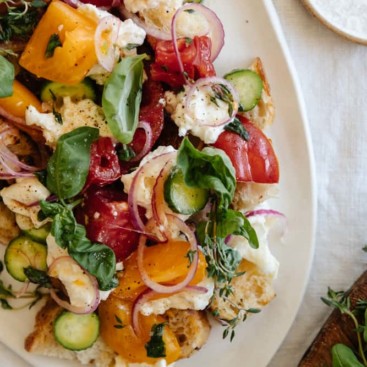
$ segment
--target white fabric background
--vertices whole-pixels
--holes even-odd
[[[279,16],[300,81],[307,109],[315,154],[318,195],[318,222],[315,257],[310,279],[303,303],[294,324],[282,346],[268,367],[291,367],[296,365],[330,311],[320,300],[320,296],[324,295],[328,286],[338,289],[347,289],[366,267],[367,256],[361,249],[367,242],[367,93],[367,46],[358,45],[344,39],[325,28],[303,8],[300,0],[273,0]],[[28,367],[30,366],[0,344],[0,367]]]

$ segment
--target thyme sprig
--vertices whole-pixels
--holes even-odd
[[[43,292],[41,286],[38,286],[34,291],[28,292],[18,292],[14,291],[12,285],[5,285],[1,279],[0,282],[0,303],[2,308],[6,310],[18,310],[26,308],[30,309],[40,301],[47,293]],[[14,305],[15,301],[19,299],[27,301],[19,306]]]
[[[327,297],[321,297],[321,299],[325,304],[338,310],[342,313],[350,317],[354,325],[358,343],[358,355],[363,363],[363,365],[367,367],[367,362],[363,340],[367,343],[366,326],[367,319],[365,315],[365,324],[360,324],[357,316],[361,313],[367,314],[367,300],[361,300],[357,301],[356,308],[352,311],[350,298],[346,292],[342,291],[335,291],[328,287]],[[333,357],[337,355],[338,360],[348,361],[351,360],[358,362],[352,350],[348,347],[342,344],[336,344],[332,350]],[[333,366],[337,364],[333,364]]]
[[[230,335],[230,341],[234,340],[235,334],[235,329],[239,323],[244,322],[246,321],[249,314],[255,314],[261,312],[261,310],[257,308],[248,308],[250,309],[243,308],[239,308],[238,305],[234,304],[230,299],[226,298],[226,301],[230,303],[233,307],[237,309],[237,314],[234,318],[230,319],[227,319],[219,318],[219,311],[215,310],[212,312],[213,316],[217,317],[222,324],[225,328],[222,335],[224,340],[225,339]]]

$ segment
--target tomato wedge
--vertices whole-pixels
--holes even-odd
[[[121,171],[119,162],[115,147],[113,143],[111,138],[107,137],[100,137],[97,141],[93,142],[91,148],[91,155],[89,171],[87,179],[86,188],[92,185],[103,186],[113,182],[117,180],[121,175]]]
[[[197,79],[203,77],[215,76],[215,69],[210,59],[211,53],[211,40],[206,36],[201,36],[199,37],[194,37],[194,39],[182,38],[177,41],[178,49],[180,54],[184,69],[190,79]],[[160,40],[153,43],[155,54],[155,61],[151,66],[150,70],[152,79],[155,80],[164,82],[168,84],[172,87],[181,87],[186,82],[182,74],[181,75],[179,64],[174,49],[172,41],[164,41]]]
[[[226,152],[230,159],[236,171],[236,177],[237,181],[245,182],[268,183],[279,183],[279,169],[278,160],[270,140],[266,137],[264,133],[245,117],[239,116],[238,117],[250,136],[249,141],[245,141],[236,133],[225,131],[220,135],[214,146]]]
[[[135,232],[130,219],[130,215],[126,196],[122,190],[118,190],[109,186],[101,188],[91,188],[86,192],[84,201],[82,206],[77,208],[76,216],[78,221],[86,226],[87,235],[90,240],[104,244],[110,247],[115,253],[117,261],[121,261],[127,258],[137,247],[139,234]]]

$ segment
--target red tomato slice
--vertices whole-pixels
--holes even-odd
[[[127,258],[137,247],[139,235],[136,231],[133,231],[133,225],[131,222],[126,195],[121,191],[106,185],[106,187],[96,189],[92,188],[87,191],[85,195],[85,199],[82,206],[78,207],[76,213],[77,221],[86,226],[87,236],[91,241],[102,243],[108,246],[114,251],[117,261],[121,261]]]
[[[161,102],[164,97],[164,92],[161,83],[148,79],[143,85],[142,101],[140,109],[139,120],[144,121],[149,123],[152,131],[152,135],[151,148],[155,143],[162,132],[164,121],[164,106]],[[136,130],[131,146],[136,153],[139,153],[144,146],[146,137],[144,132],[141,128]]]
[[[243,139],[237,134],[225,130],[219,137],[214,146],[226,152],[230,159],[236,171],[236,180],[244,182],[271,183],[275,183],[279,182],[279,167],[277,158],[271,143],[264,133],[248,120],[244,117],[238,116],[238,117],[248,132],[250,137],[248,142]]]
[[[189,41],[183,37],[177,41],[178,48],[185,71],[191,79],[197,79],[203,77],[215,76],[215,69],[210,59],[211,53],[211,39],[205,36],[201,36]],[[155,42],[152,42],[155,52],[155,61],[151,66],[151,76],[153,80],[158,80],[166,83],[173,87],[178,87],[183,85],[185,81],[180,71],[179,64],[174,49],[172,41],[163,41],[159,40]]]
[[[119,162],[115,147],[113,143],[111,138],[107,137],[100,137],[97,141],[93,142],[91,148],[91,154],[89,171],[85,188],[86,188],[92,185],[103,186],[113,182],[118,179],[121,175],[121,171]]]

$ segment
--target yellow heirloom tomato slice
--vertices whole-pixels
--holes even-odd
[[[13,84],[13,93],[10,97],[0,98],[0,107],[10,114],[16,117],[24,118],[25,114],[26,108],[30,105],[34,106],[37,110],[41,111],[41,103],[34,94],[19,82],[16,79]]]
[[[20,59],[20,65],[37,76],[53,81],[68,84],[75,84],[81,82],[93,65],[97,64],[97,58],[95,53],[94,38],[97,23],[83,15],[75,9],[64,3],[59,1],[53,1],[50,5],[37,26]],[[61,45],[52,48],[52,52],[46,52],[51,41],[56,39]]]

